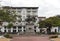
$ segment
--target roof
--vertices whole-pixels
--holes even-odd
[[[16,9],[20,9],[24,8],[28,9],[32,8],[33,9],[38,9],[38,7],[13,7],[7,6],[3,6],[3,8],[9,8]]]
[[[37,17],[40,18],[47,18],[45,17]]]

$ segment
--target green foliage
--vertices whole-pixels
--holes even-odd
[[[51,26],[55,27],[60,26],[60,17],[59,16],[56,16],[48,18],[45,20],[40,22],[39,21],[40,27],[53,27]]]
[[[35,22],[36,22],[37,18],[36,20],[35,16],[28,15],[26,21],[28,22],[32,22],[30,21]]]
[[[5,34],[4,37],[8,38],[12,38],[13,37],[8,34]]]
[[[13,27],[13,24],[11,23],[9,23],[7,27],[9,28]]]
[[[45,21],[41,21],[40,23],[39,21],[39,27],[42,28],[47,27],[45,26],[46,22]]]
[[[28,22],[32,21],[30,14],[29,16],[28,14],[26,21]]]
[[[33,22],[36,22],[37,18],[36,20],[35,16],[33,16],[32,19]]]
[[[60,18],[55,16],[56,17],[51,17],[45,20],[47,21],[51,21],[50,24],[51,22],[52,26],[57,27],[55,26],[60,26]]]
[[[56,35],[55,36],[51,36],[48,38],[58,38],[58,36]]]
[[[10,21],[14,21],[16,19],[15,12],[13,12],[13,13],[8,10],[0,10],[0,20],[10,22]]]

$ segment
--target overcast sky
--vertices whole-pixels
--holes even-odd
[[[38,15],[40,16],[44,16],[48,17],[56,15],[60,15],[60,0],[2,0],[1,4],[2,2],[2,5],[5,5],[16,6],[23,7],[21,6],[25,7],[27,6],[30,7],[39,7]]]

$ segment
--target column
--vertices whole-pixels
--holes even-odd
[[[1,32],[5,32],[3,31],[5,30],[3,26],[1,29]]]
[[[18,32],[18,27],[16,27],[16,32]]]
[[[22,25],[22,32],[24,32],[24,29]]]
[[[37,24],[39,20],[38,17],[35,18],[37,19],[36,22]]]
[[[13,32],[13,27],[11,27],[11,32]]]
[[[37,26],[36,28],[36,32],[40,32],[40,30]]]
[[[6,32],[8,32],[8,28],[6,28]]]

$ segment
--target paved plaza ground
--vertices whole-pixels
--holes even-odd
[[[60,41],[60,38],[53,38],[55,39],[51,39],[54,41]]]
[[[50,41],[48,37],[44,36],[18,36],[20,37],[15,37],[10,41]]]
[[[60,37],[58,38],[48,38],[53,35],[41,35],[39,36],[16,36],[11,39],[7,38],[0,38],[0,41],[60,41]]]
[[[8,38],[0,38],[0,41],[10,41],[10,39]]]

